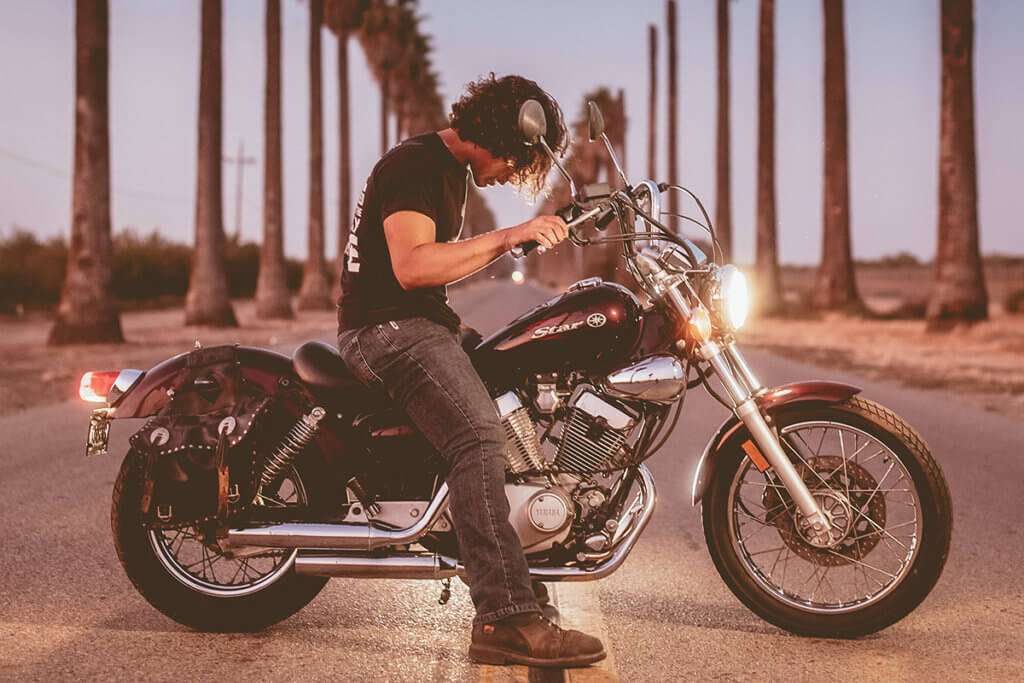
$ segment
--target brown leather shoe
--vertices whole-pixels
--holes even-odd
[[[499,665],[514,664],[542,667],[576,667],[589,665],[605,658],[606,653],[600,640],[574,630],[563,630],[538,613],[532,612],[512,616],[491,624],[474,625],[472,636],[472,643],[469,650],[470,659],[474,662]]]

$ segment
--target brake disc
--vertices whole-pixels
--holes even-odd
[[[784,543],[799,557],[822,566],[841,566],[866,557],[881,540],[881,531],[886,525],[886,507],[884,494],[874,493],[879,484],[871,473],[856,463],[844,460],[841,456],[819,456],[794,465],[813,496],[825,507],[831,506],[835,512],[832,520],[839,522],[841,537],[829,548],[816,547],[807,541],[802,532],[802,516],[784,488],[765,487],[762,503],[767,511],[766,521],[776,527]]]

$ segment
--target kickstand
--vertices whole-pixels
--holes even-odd
[[[447,604],[451,596],[451,592],[450,588],[452,580],[451,578],[447,578],[442,580],[442,589],[441,594],[437,603],[442,606]]]

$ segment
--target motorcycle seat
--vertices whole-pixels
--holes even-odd
[[[317,388],[341,392],[363,390],[363,386],[350,371],[341,358],[336,348],[326,343],[318,341],[310,341],[299,346],[293,354],[292,363],[297,376],[305,383]]]

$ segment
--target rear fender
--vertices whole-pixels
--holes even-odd
[[[835,404],[844,401],[861,392],[859,387],[843,383],[815,380],[782,385],[770,390],[757,399],[762,411],[770,415],[783,407],[803,403]],[[718,453],[733,445],[738,447],[748,433],[746,426],[733,414],[721,426],[706,446],[698,463],[692,486],[691,498],[694,507],[700,502],[714,476]]]
[[[126,393],[119,397],[108,412],[108,417],[113,419],[146,417],[156,414],[170,399],[170,393],[181,389],[191,370],[198,366],[224,361],[233,357],[244,379],[254,383],[268,393],[274,393],[282,383],[297,382],[291,360],[288,356],[262,348],[242,346],[220,346],[199,349],[174,356],[150,368]]]

